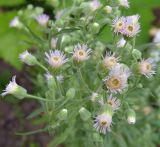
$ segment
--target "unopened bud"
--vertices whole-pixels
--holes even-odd
[[[86,108],[82,107],[81,109],[80,107],[79,113],[82,120],[85,121],[89,120],[91,118],[91,114]]]
[[[128,115],[127,120],[129,124],[135,124],[136,120],[136,115],[134,110],[130,109],[128,111]]]
[[[124,47],[126,43],[126,40],[122,37],[117,43],[117,47],[120,48]]]
[[[94,22],[95,23],[90,24],[88,28],[89,32],[93,34],[97,34],[98,33],[100,29],[100,25],[98,23]]]
[[[105,6],[104,10],[105,10],[106,13],[110,14],[112,11],[112,7],[110,6]]]
[[[71,99],[75,97],[75,89],[73,88],[71,88],[67,91],[66,96],[68,99]]]
[[[58,114],[57,116],[60,121],[66,120],[68,114],[68,110],[66,109],[62,109]]]
[[[141,59],[142,54],[139,50],[135,49],[133,49],[132,54],[132,56],[136,59]]]

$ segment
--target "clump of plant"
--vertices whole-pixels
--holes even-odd
[[[22,87],[16,83],[15,75],[12,80],[7,86],[2,95],[3,96],[10,94],[21,100],[29,98],[38,100],[41,105],[39,113],[43,112],[42,117],[46,118],[45,121],[46,127],[41,130],[45,131],[49,131],[50,134],[55,134],[54,145],[65,142],[66,146],[98,146],[107,145],[107,136],[117,130],[121,124],[127,125],[126,122],[132,125],[136,123],[136,117],[133,96],[138,90],[143,88],[143,84],[144,78],[150,81],[155,73],[155,64],[153,58],[144,58],[140,50],[136,49],[136,38],[140,32],[140,26],[139,22],[140,16],[136,14],[129,16],[123,16],[121,9],[129,8],[129,2],[126,0],[117,0],[115,1],[107,0],[103,3],[97,0],[90,1],[80,0],[74,0],[72,6],[61,9],[55,9],[55,19],[51,19],[48,15],[44,13],[42,8],[35,8],[30,4],[27,9],[19,11],[17,16],[11,21],[10,26],[15,27],[29,36],[24,42],[36,47],[36,51],[33,55],[27,50],[20,54],[20,60],[26,64],[32,67],[31,70],[37,70],[38,79],[37,84],[38,88],[37,95],[31,95]],[[105,32],[106,28],[109,28],[111,32],[111,41],[105,41],[101,39],[101,34]],[[32,30],[32,25],[37,26]],[[40,67],[38,71],[36,67]]]

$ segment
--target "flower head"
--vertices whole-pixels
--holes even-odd
[[[16,81],[16,76],[13,76],[12,78],[12,82],[11,80],[8,85],[7,85],[5,90],[4,91],[1,95],[4,96],[8,94],[10,94],[16,96],[16,97],[22,99],[20,98],[24,98],[27,94],[27,93],[26,89],[25,89],[17,84]]]
[[[104,105],[103,108],[104,106],[104,110],[96,117],[94,126],[97,130],[98,131],[104,134],[106,134],[107,131],[110,131],[110,129],[112,121],[112,117],[113,113],[112,108],[108,105]]]
[[[35,18],[38,23],[43,26],[46,26],[49,20],[49,16],[45,14],[41,14],[41,15],[36,16],[36,18]]]
[[[78,61],[78,62],[87,60],[88,59],[91,52],[91,49],[88,48],[87,45],[83,44],[81,45],[79,44],[75,46],[74,49],[73,54],[73,58]]]
[[[58,50],[54,50],[56,51],[50,51],[49,53],[45,53],[45,54],[47,58],[48,59],[46,59],[49,64],[54,68],[58,68],[67,62],[68,60],[64,54],[60,51]]]
[[[27,51],[24,52],[19,55],[20,60],[25,63],[31,66],[37,64],[37,59],[31,54]]]
[[[104,79],[105,83],[105,84],[108,90],[113,93],[120,93],[128,86],[127,81],[127,80],[131,73],[130,72],[128,68],[126,67],[121,66],[120,64],[116,64],[110,72],[108,77],[106,77],[105,81]]]
[[[106,104],[106,103],[112,107],[113,111],[118,110],[119,109],[121,104],[120,100],[115,97],[114,98],[111,94],[107,99],[105,102],[104,100],[100,101],[101,106],[102,105]]]
[[[90,2],[90,6],[93,11],[97,10],[100,6],[101,4],[99,0],[93,0]]]
[[[113,54],[110,52],[106,52],[106,55],[104,59],[103,58],[103,63],[106,68],[110,69],[118,63],[120,58],[119,57],[115,57],[115,56],[114,52]]]
[[[150,58],[149,58],[145,60],[144,59],[140,61],[142,62],[139,63],[139,70],[140,74],[145,75],[147,78],[151,78],[155,73],[155,64],[154,64],[152,59]]]
[[[119,5],[123,7],[129,8],[129,4],[128,0],[119,0]]]
[[[125,17],[121,16],[123,17],[118,17],[113,20],[112,26],[114,30],[114,33],[123,33],[124,27],[125,29],[126,21]]]
[[[138,22],[140,16],[138,15],[132,15],[134,16],[130,16],[126,17],[126,21],[125,28],[123,31],[123,34],[129,37],[133,37],[137,35],[140,31],[140,24]]]

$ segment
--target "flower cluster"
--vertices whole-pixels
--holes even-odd
[[[120,33],[124,35],[124,36],[131,37],[135,37],[140,31],[140,25],[138,21],[139,19],[139,15],[133,15],[131,16],[123,17],[125,16],[120,17],[117,17],[117,18],[113,20],[113,24],[112,24],[114,32],[117,34]]]

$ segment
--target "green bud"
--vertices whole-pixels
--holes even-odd
[[[135,124],[136,120],[136,115],[134,110],[133,109],[129,109],[127,115],[127,120],[129,124]]]
[[[36,7],[35,10],[37,14],[42,14],[44,10],[44,9],[40,7]]]
[[[68,114],[68,110],[66,109],[62,109],[58,114],[57,116],[60,121],[66,120]]]
[[[68,99],[71,99],[75,97],[75,89],[73,88],[71,88],[67,91],[66,96]]]
[[[80,107],[79,113],[82,120],[85,121],[89,120],[91,118],[91,114],[86,108],[82,107],[81,109]]]
[[[18,16],[22,16],[23,15],[23,11],[21,10],[18,11]]]
[[[88,28],[89,32],[93,34],[97,34],[98,33],[100,29],[100,25],[98,23],[94,22],[95,23],[90,24]]]
[[[16,90],[13,94],[13,95],[19,99],[22,99],[26,97],[27,96],[27,92],[26,89],[22,88],[24,87],[18,86]]]
[[[139,88],[143,88],[143,86],[140,82],[137,86]]]
[[[33,9],[33,5],[31,4],[30,3],[27,7],[27,9],[32,10]]]
[[[137,59],[141,59],[142,54],[139,50],[135,49],[133,49],[132,54],[133,58]]]

